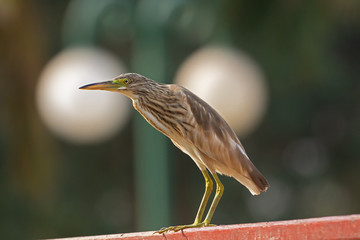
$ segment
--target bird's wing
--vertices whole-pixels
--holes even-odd
[[[202,154],[206,155],[208,162],[206,164],[209,170],[213,172],[215,171],[235,178],[250,189],[253,194],[257,194],[261,191],[265,191],[268,185],[266,180],[256,168],[248,157],[242,145],[234,132],[223,118],[208,104],[190,91],[181,87],[181,93],[189,111],[187,116],[188,122],[192,123],[193,127],[192,131],[186,131],[186,137]]]
[[[194,125],[194,129],[187,132],[188,136],[187,137],[198,149],[209,157],[217,160],[233,158],[231,153],[240,151],[242,154],[242,158],[236,159],[240,162],[245,161],[242,165],[246,165],[248,158],[243,147],[234,132],[227,123],[211,106],[187,89],[183,88],[184,99],[188,106],[189,112],[188,118]]]

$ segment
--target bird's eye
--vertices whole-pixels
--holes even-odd
[[[128,84],[129,82],[128,78],[127,80],[126,78],[123,82],[124,84]]]

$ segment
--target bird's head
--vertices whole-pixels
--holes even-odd
[[[136,98],[140,92],[145,90],[151,85],[155,83],[155,82],[139,74],[135,73],[126,73],[120,75],[109,81],[94,83],[90,84],[80,87],[80,89],[91,90],[104,90],[108,91],[119,92],[127,96],[132,99]]]

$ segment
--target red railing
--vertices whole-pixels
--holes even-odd
[[[245,240],[269,240],[282,239],[301,240],[306,239],[310,240],[317,239],[360,239],[360,214],[355,215],[339,216],[295,220],[271,222],[253,223],[249,224],[229,225],[192,229],[188,229],[175,233],[172,232],[160,235],[152,232],[146,232],[132,233],[108,235],[85,237],[69,238],[73,240],[88,240],[92,239],[101,240],[196,240],[210,240],[214,239],[225,240],[234,240],[238,239]]]

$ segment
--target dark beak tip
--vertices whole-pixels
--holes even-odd
[[[80,87],[79,88],[79,89],[84,90],[89,90],[90,89],[91,91],[91,87],[94,86],[98,85],[100,83],[90,83],[92,84],[87,84]]]
[[[113,87],[111,83],[111,81],[108,81],[104,82],[93,83],[85,85],[84,85],[80,87],[79,88],[79,89],[84,90],[107,90],[109,91],[114,88]]]

